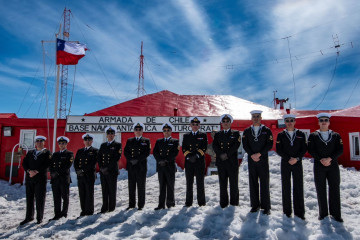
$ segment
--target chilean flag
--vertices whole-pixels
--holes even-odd
[[[57,39],[57,47],[56,64],[69,65],[76,65],[81,58],[85,56],[86,46],[87,45],[83,44],[75,43],[59,39]]]

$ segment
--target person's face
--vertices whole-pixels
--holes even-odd
[[[41,139],[37,139],[35,142],[36,148],[39,149],[43,149],[44,147],[45,141]]]
[[[295,126],[296,121],[295,120],[294,118],[287,118],[283,121],[285,121],[286,128],[289,130],[293,130]]]
[[[194,123],[194,122],[190,124],[192,131],[194,132],[198,131],[200,127],[200,123]]]
[[[85,137],[84,139],[84,143],[85,147],[88,147],[92,145],[93,141],[93,139],[91,138]]]
[[[330,119],[326,117],[323,117],[318,119],[319,125],[321,129],[328,129],[330,124]]]
[[[66,149],[67,145],[67,142],[63,141],[59,141],[61,142],[58,142],[59,148],[61,151]]]
[[[115,132],[111,131],[107,133],[107,138],[109,142],[113,141],[115,137]]]
[[[260,125],[261,123],[262,117],[261,119],[261,114],[253,114],[252,116],[252,120],[251,118],[253,125]]]
[[[143,133],[143,129],[141,128],[135,128],[134,131],[135,136],[137,137],[141,137]]]
[[[226,118],[222,120],[221,125],[224,130],[228,130],[231,126],[231,122],[230,119],[228,119]]]
[[[164,138],[167,138],[171,136],[172,130],[169,128],[164,128],[163,130]]]

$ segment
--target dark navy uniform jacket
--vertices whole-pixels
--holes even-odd
[[[179,140],[174,138],[171,138],[167,141],[163,138],[157,140],[155,146],[153,150],[153,154],[157,162],[157,166],[156,168],[158,172],[158,166],[160,161],[167,161],[167,165],[171,168],[176,169],[175,161],[177,154],[178,156],[179,148]]]
[[[108,172],[112,174],[119,174],[119,171],[118,162],[121,157],[122,151],[122,147],[121,143],[115,141],[115,140],[109,144],[106,142],[102,143],[98,152],[98,156],[97,158],[98,164],[100,168],[107,168],[107,172]]]
[[[74,158],[73,152],[66,150],[62,152],[59,151],[54,153],[51,159],[49,169],[52,176],[55,176],[53,179],[53,177],[51,178],[51,182],[56,178],[60,178],[62,182],[69,183],[71,183],[70,170],[70,168],[73,162]],[[56,173],[55,175],[53,174]]]
[[[238,167],[238,149],[240,145],[241,141],[241,137],[239,131],[235,130],[229,129],[226,134],[223,129],[215,134],[213,144],[212,142],[213,149],[216,154],[216,165],[218,166],[226,163],[224,162],[226,161],[230,161],[233,166],[234,164],[234,167]],[[224,153],[226,153],[228,158],[227,160],[223,161],[220,159],[220,155]]]

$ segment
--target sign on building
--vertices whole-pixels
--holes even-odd
[[[119,132],[133,132],[133,124],[137,122],[142,122],[145,126],[145,132],[162,132],[161,125],[166,122],[170,122],[174,127],[173,132],[187,132],[191,131],[190,124],[190,117],[178,116],[165,117],[153,116],[68,116],[66,126],[66,131],[69,132],[90,132],[88,133],[104,132],[105,128],[109,126],[115,127]],[[205,132],[218,131],[220,130],[220,117],[201,117],[203,121],[201,125],[201,131]]]

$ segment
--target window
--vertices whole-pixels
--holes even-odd
[[[360,160],[360,151],[359,132],[355,132],[353,133],[349,133],[350,149],[350,156],[351,160]]]
[[[27,149],[34,149],[35,147],[34,139],[35,139],[36,134],[36,130],[20,130],[20,144],[22,144],[27,145],[25,146],[29,148]]]

